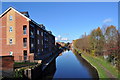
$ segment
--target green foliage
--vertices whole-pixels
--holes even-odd
[[[25,69],[23,68],[20,69],[15,71],[14,77],[17,78],[21,77],[22,78],[23,77],[23,73]]]
[[[38,63],[32,62],[14,62],[15,65],[19,64],[23,65],[21,64],[28,64],[33,65]]]
[[[104,42],[104,36],[99,26],[98,28],[93,30],[90,35],[90,40],[89,41],[90,45],[90,49],[93,50],[95,50],[95,54],[98,55],[102,55],[103,46]]]
[[[120,74],[118,72],[117,68],[114,67],[111,65],[112,64],[104,60],[103,57],[95,57],[95,56],[92,56],[88,54],[82,54],[82,57],[89,61],[92,65],[96,67],[97,70],[99,75],[99,78],[109,78],[109,76],[107,75],[107,71],[104,70],[103,67],[106,68],[111,74],[114,75],[116,78],[119,77],[120,78],[120,76],[119,76]],[[100,65],[102,65],[100,66]],[[102,66],[102,67],[101,67]]]
[[[95,50],[91,50],[92,57],[93,56],[95,56]]]
[[[83,36],[79,39],[73,41],[73,44],[74,48],[75,48],[83,52],[84,54],[85,52],[91,54],[93,56],[98,56],[98,57],[100,56],[107,55],[108,57],[106,60],[109,62],[113,63],[113,66],[117,66],[115,67],[120,68],[119,62],[120,64],[120,57],[119,59],[120,53],[119,54],[120,50],[119,52],[120,44],[119,46],[120,40],[120,34],[118,34],[118,31],[115,26],[112,25],[107,27],[103,30],[99,27],[97,29],[93,29],[89,35],[81,35]]]

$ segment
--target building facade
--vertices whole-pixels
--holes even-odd
[[[11,7],[4,12],[0,15],[0,33],[1,31],[0,40],[0,44],[1,42],[0,49],[0,56],[3,56],[10,55],[14,56],[14,60],[16,61],[31,60],[43,60],[52,55],[53,51],[52,49],[54,48],[55,44],[55,36],[51,33],[53,32],[49,31],[46,30],[44,25],[42,24],[37,24],[36,22],[29,18],[29,16],[28,12],[20,12],[15,9]]]

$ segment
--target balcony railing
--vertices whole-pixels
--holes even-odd
[[[25,30],[23,30],[23,34],[26,35],[27,33],[27,31]]]
[[[24,42],[23,45],[24,48],[28,47],[27,46],[27,42]]]

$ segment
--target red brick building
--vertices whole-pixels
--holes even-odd
[[[20,12],[15,9],[11,7],[4,12],[0,15],[0,32],[0,56],[13,55],[15,61],[32,60],[38,60],[42,59],[42,60],[48,57],[53,53],[53,49],[55,45],[55,37],[51,32],[46,30],[44,25],[42,24],[37,24],[36,22],[29,18],[29,16],[28,12]]]

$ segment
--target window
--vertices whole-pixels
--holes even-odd
[[[33,32],[32,31],[30,32],[33,37]]]
[[[8,53],[11,55],[13,55],[13,52],[11,51]]]
[[[26,48],[27,46],[27,38],[23,38],[23,47]]]
[[[38,43],[39,45],[39,41],[38,39]]]
[[[12,44],[12,38],[9,39],[9,44]]]
[[[39,48],[38,50],[38,54],[40,52]]]
[[[13,31],[13,27],[11,25],[9,28],[9,32],[12,32]]]
[[[43,39],[42,41],[42,46],[43,44]]]
[[[39,35],[39,30],[37,30],[37,34]]]
[[[13,17],[11,16],[9,16],[9,20],[12,21],[13,19]]]
[[[34,46],[32,42],[31,45],[32,48]]]
[[[43,36],[43,32],[41,32],[41,36]]]
[[[25,24],[23,27],[23,34],[26,35],[27,33],[27,26]]]
[[[41,34],[41,31],[39,31],[39,34]]]
[[[27,50],[25,50],[23,52],[25,62],[27,59]]]
[[[34,27],[34,25],[30,24],[31,27]]]

